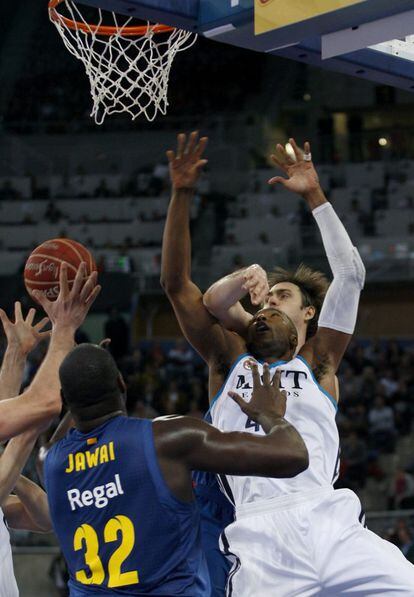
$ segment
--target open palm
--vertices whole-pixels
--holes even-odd
[[[0,317],[9,346],[13,346],[19,349],[25,355],[29,354],[39,342],[49,337],[50,332],[42,330],[50,320],[46,317],[33,326],[33,323],[36,312],[32,307],[24,320],[20,302],[15,302],[15,319],[14,323],[8,318],[4,310],[0,309]]]
[[[177,148],[176,153],[172,150],[167,151],[167,155],[169,162],[169,168],[171,181],[175,190],[189,188],[190,189],[194,188],[199,177],[201,169],[208,161],[202,158],[208,140],[206,136],[199,139],[198,132],[194,131],[189,135],[188,142],[186,134],[179,134],[177,138]]]
[[[281,184],[290,191],[303,195],[313,191],[319,187],[319,178],[312,162],[304,159],[305,154],[310,154],[310,145],[307,141],[304,146],[304,151],[299,148],[294,139],[290,139],[289,141],[294,151],[296,161],[289,155],[284,147],[280,144],[277,145],[275,154],[270,155],[272,160],[289,178],[278,176],[274,177],[269,180],[269,184]]]

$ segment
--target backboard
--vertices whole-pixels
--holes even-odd
[[[75,0],[84,4],[96,6],[128,15],[195,31],[214,40],[257,51],[261,51],[408,90],[414,91],[414,13],[413,0],[299,0]]]

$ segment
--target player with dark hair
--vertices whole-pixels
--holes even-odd
[[[318,327],[318,320],[329,284],[325,275],[302,264],[294,272],[278,267],[268,273],[256,263],[251,266],[238,270],[214,283],[206,292],[203,299],[205,305],[212,314],[217,317],[226,328],[235,331],[244,336],[252,315],[243,308],[239,300],[249,293],[252,305],[276,306],[289,315],[297,328],[299,336],[298,349],[302,346],[305,341],[316,334]]]
[[[0,414],[2,418],[1,431],[3,440],[15,435],[7,445],[0,459],[0,595],[10,597],[19,595],[14,576],[9,534],[6,526],[38,532],[50,532],[51,525],[44,491],[34,483],[20,474],[31,452],[39,434],[60,411],[61,405],[59,390],[58,369],[63,359],[73,346],[76,329],[80,326],[100,289],[96,284],[96,273],[85,279],[85,266],[80,267],[71,291],[69,291],[65,265],[60,272],[60,291],[56,301],[52,303],[42,294],[38,298],[49,317],[34,324],[35,309],[30,309],[27,317],[23,318],[20,303],[16,301],[14,323],[9,319],[4,311],[0,309],[0,317],[7,340],[7,346],[0,372]],[[47,355],[29,388],[18,397],[27,356],[37,343],[50,335],[51,339]],[[42,332],[49,319],[52,324],[52,332]]]
[[[317,221],[333,276],[320,312],[310,296],[305,299],[300,287],[285,277],[273,286],[262,308],[242,326],[243,336],[226,329],[207,311],[200,289],[191,281],[191,245],[189,229],[189,212],[198,176],[206,161],[203,157],[207,139],[198,140],[198,133],[192,133],[187,141],[185,134],[178,136],[177,152],[167,151],[173,188],[164,234],[162,260],[162,283],[185,335],[210,367],[210,417],[213,424],[223,431],[247,431],[258,436],[264,432],[249,416],[244,416],[227,394],[247,400],[251,397],[252,383],[249,363],[254,357],[261,373],[267,363],[271,371],[281,371],[280,385],[287,393],[287,417],[301,432],[309,453],[309,468],[294,478],[281,480],[247,477],[220,476],[221,487],[235,508],[235,521],[227,527],[221,538],[222,551],[234,562],[227,582],[227,595],[291,597],[297,595],[386,594],[412,594],[414,583],[414,569],[397,549],[364,528],[360,502],[352,491],[332,489],[338,474],[339,456],[339,438],[335,420],[338,396],[335,374],[354,331],[361,289],[364,283],[365,269],[342,224],[323,194],[307,143],[304,152],[290,139],[295,155],[293,160],[279,144],[273,159],[288,178],[275,177],[269,182],[282,184],[304,198]],[[222,285],[225,307],[232,307],[249,288],[250,282],[235,274]],[[293,359],[287,360],[282,356],[286,342],[290,343],[292,328],[297,332]],[[315,334],[306,340],[308,322],[318,318],[318,327]],[[322,288],[320,274],[304,276]],[[260,303],[262,288],[258,287],[254,298]]]
[[[104,348],[83,343],[69,354],[59,368],[62,396],[75,422],[75,429],[51,447],[44,462],[44,476],[52,521],[68,566],[70,575],[69,587],[71,597],[112,594],[205,597],[210,596],[210,584],[200,543],[199,511],[193,496],[191,473],[194,469],[239,475],[278,476],[293,476],[307,468],[307,451],[296,429],[284,421],[285,395],[279,389],[276,377],[272,385],[268,368],[261,384],[256,363],[252,365],[255,378],[253,398],[248,405],[235,396],[240,408],[265,429],[265,435],[260,437],[244,433],[224,433],[202,421],[188,417],[171,416],[154,420],[134,419],[126,417],[123,380],[111,355]],[[296,345],[296,331],[292,328],[291,337],[285,344],[287,359]]]

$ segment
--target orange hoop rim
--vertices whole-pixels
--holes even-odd
[[[48,6],[50,19],[55,22],[63,22],[70,30],[80,30],[86,33],[92,33],[108,37],[118,33],[122,29],[122,35],[131,37],[136,36],[144,36],[148,31],[150,29],[152,33],[158,34],[161,33],[171,32],[175,30],[175,28],[167,25],[157,24],[149,27],[145,25],[137,26],[128,26],[124,27],[108,26],[88,24],[73,20],[60,14],[56,9],[64,0],[49,0]]]

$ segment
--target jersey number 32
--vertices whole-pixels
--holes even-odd
[[[128,517],[121,515],[117,515],[106,523],[103,533],[103,539],[106,544],[113,542],[118,541],[118,535],[121,534],[121,543],[112,554],[108,562],[108,580],[107,587],[112,588],[135,584],[139,583],[138,571],[121,572],[121,566],[133,549],[135,544],[135,532],[133,524]],[[98,536],[94,528],[88,524],[83,524],[75,531],[73,545],[75,552],[84,549],[85,564],[90,568],[90,576],[83,570],[76,571],[76,580],[81,583],[87,585],[95,584],[100,586],[105,581],[106,573],[101,559],[99,556],[99,541]]]

